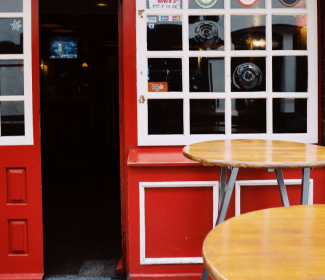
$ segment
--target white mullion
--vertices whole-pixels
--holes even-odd
[[[9,95],[7,96],[0,96],[0,102],[3,101],[25,101],[26,97],[22,95],[17,96],[19,95],[12,96],[14,95]]]
[[[224,57],[226,52],[217,50],[215,51],[193,51],[191,50],[188,54],[189,57],[214,57],[212,58]]]
[[[0,54],[0,60],[22,60],[26,57],[25,56],[24,54]],[[24,43],[25,45],[25,42]]]
[[[231,59],[232,55],[231,46],[231,22],[230,5],[230,1],[225,1],[224,5],[225,5],[224,27],[225,41],[224,39],[225,47],[225,60],[224,58],[225,66],[225,92],[227,97],[225,99],[225,135],[228,137],[232,136],[231,135],[232,116],[231,103]]]
[[[271,136],[273,132],[273,101],[272,97],[273,85],[273,73],[272,68],[273,70],[272,55],[272,18],[271,1],[266,1],[267,14],[266,15],[266,71],[266,94],[267,98],[266,103],[266,135]]]
[[[22,11],[24,12],[5,13],[1,13],[0,18],[23,18],[24,14],[26,14],[26,11],[24,10]],[[25,6],[25,0],[23,4],[24,4],[23,10],[25,8],[26,4]]]

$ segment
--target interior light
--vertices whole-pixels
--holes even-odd
[[[266,43],[263,39],[261,40],[253,40],[253,45],[257,47],[265,47]]]
[[[85,61],[82,65],[82,67],[88,67],[88,65]]]
[[[108,7],[109,5],[105,3],[97,3],[96,6],[103,7]]]

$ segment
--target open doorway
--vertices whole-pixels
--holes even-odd
[[[121,256],[121,227],[119,177],[119,137],[118,102],[117,3],[111,2],[97,7],[95,1],[80,1],[64,0],[56,1],[40,0],[40,36],[41,124],[42,172],[43,198],[44,252],[45,276],[104,277],[114,277],[116,265]]]

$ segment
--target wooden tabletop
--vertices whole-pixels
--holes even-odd
[[[183,149],[184,156],[195,161],[200,162],[204,165],[209,166],[222,166],[248,168],[294,168],[317,167],[325,166],[325,147],[316,145],[285,141],[267,140],[220,140],[197,143],[186,146]]]
[[[325,279],[325,205],[305,205],[268,209],[249,213],[227,220],[219,225],[207,235],[203,245],[203,257],[206,268],[213,279],[246,280],[275,280],[301,280]]]

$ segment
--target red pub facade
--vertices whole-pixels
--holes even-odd
[[[203,166],[182,156],[182,148],[189,143],[221,139],[273,139],[322,144],[322,111],[321,14],[324,10],[321,1],[311,0],[290,1],[286,0],[130,0],[119,2],[119,95],[122,247],[123,255],[123,270],[128,279],[200,279],[203,266],[201,251],[204,238],[213,227],[217,218],[220,168]],[[38,0],[21,0],[22,5],[0,4],[0,21],[10,28],[17,50],[13,53],[0,45],[0,67],[13,69],[16,79],[1,84],[0,101],[1,130],[0,145],[0,279],[43,279],[43,245],[40,135]],[[246,169],[239,172],[226,218],[254,210],[282,205],[274,171]],[[324,168],[311,170],[310,185],[310,204],[325,203],[325,192],[323,186]],[[300,203],[301,170],[283,170],[291,206]],[[24,26],[24,43],[21,39],[22,22]],[[18,82],[20,74],[24,82]]]

